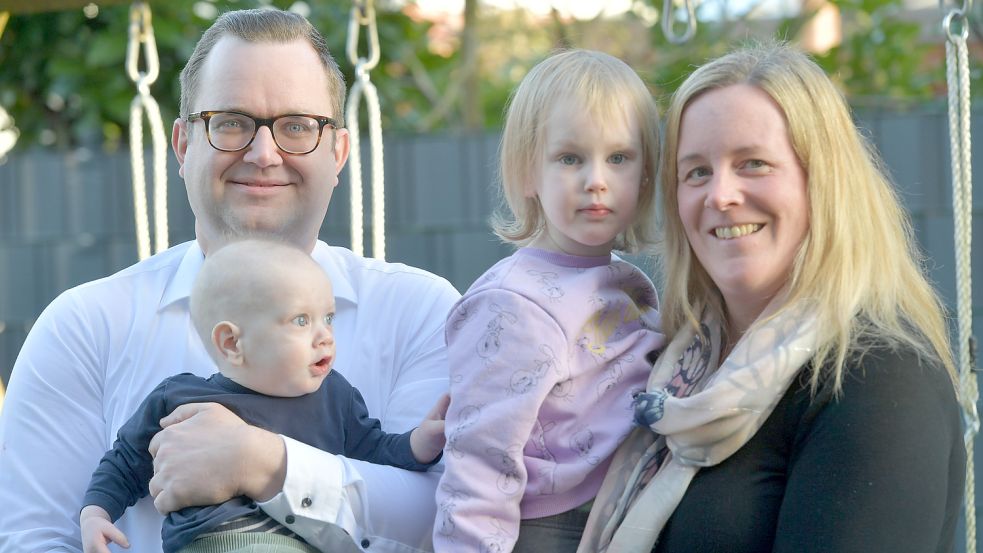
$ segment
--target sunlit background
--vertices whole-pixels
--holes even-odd
[[[856,102],[938,101],[944,93],[942,14],[937,0],[694,0],[698,23],[697,36],[682,47],[669,43],[662,34],[663,0],[376,0],[383,63],[372,74],[383,99],[385,128],[392,132],[426,132],[498,128],[506,96],[531,66],[554,48],[570,46],[602,49],[625,59],[643,75],[661,101],[690,68],[748,38],[768,36],[791,40],[809,50]],[[10,9],[5,35],[0,35],[0,163],[13,148],[99,146],[113,151],[126,141],[128,104],[135,90],[123,71],[128,2],[117,0],[77,4],[81,8],[44,11],[44,4],[73,4],[64,0],[0,0],[0,12]],[[171,0],[151,3],[161,59],[161,77],[152,88],[166,118],[174,118],[177,101],[176,75],[201,31],[222,11],[269,4],[306,15],[321,29],[351,82],[352,64],[343,56],[350,0],[285,1],[271,0]],[[674,0],[669,14],[676,29],[683,29],[684,0]],[[979,57],[979,17],[972,17],[971,41],[974,57]],[[981,76],[977,63],[972,68],[975,83]]]

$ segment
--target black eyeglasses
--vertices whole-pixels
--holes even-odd
[[[337,130],[339,125],[333,118],[307,114],[288,114],[270,118],[259,118],[243,113],[231,111],[201,111],[187,115],[186,121],[191,122],[199,119],[205,121],[206,135],[211,146],[218,150],[226,152],[236,152],[244,149],[252,143],[259,128],[265,126],[269,127],[276,145],[283,151],[290,154],[308,154],[318,147],[325,125]]]

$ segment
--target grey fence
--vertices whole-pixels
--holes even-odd
[[[66,153],[38,149],[15,154],[0,166],[0,379],[7,380],[22,341],[39,312],[61,291],[80,283],[107,275],[136,261],[129,153],[110,153],[81,149]],[[462,291],[491,264],[509,253],[510,247],[500,244],[488,229],[488,218],[496,202],[494,179],[498,134],[386,136],[385,146],[387,258],[441,273]],[[928,258],[930,274],[951,307],[955,301],[954,252],[946,116],[939,108],[905,112],[865,111],[858,114],[858,123],[868,132],[887,162],[915,224],[917,236]],[[170,240],[173,245],[193,238],[193,219],[173,156],[169,161],[169,212]],[[330,244],[349,245],[349,187],[345,170],[320,234]],[[983,165],[978,166],[975,177],[974,222],[977,252],[983,251]],[[976,335],[980,336],[983,319],[983,253],[973,258]],[[974,136],[983,137],[983,111],[973,117]],[[974,158],[980,163],[981,140],[974,142]],[[645,259],[635,259],[649,271],[652,265]],[[371,244],[368,225],[365,243]],[[366,212],[371,198],[366,191]]]
[[[129,155],[125,152],[31,150],[12,155],[0,168],[0,378],[6,381],[27,331],[42,309],[60,292],[79,283],[108,275],[136,261]],[[387,258],[441,273],[462,291],[485,269],[510,251],[488,231],[488,218],[496,202],[494,179],[498,134],[386,136],[385,147]],[[868,131],[890,168],[913,219],[919,241],[927,255],[930,273],[951,307],[955,300],[954,254],[946,119],[940,108],[905,112],[865,111],[858,114],[858,123]],[[173,157],[169,161],[169,220],[171,244],[193,239],[193,219]],[[331,244],[349,245],[349,189],[346,169],[332,202],[320,235]],[[979,337],[983,318],[983,253],[973,258],[975,331]],[[978,252],[983,250],[983,177],[983,164],[978,166],[975,179],[974,226]],[[983,111],[973,117],[974,136],[983,137]],[[974,143],[974,157],[980,165],[981,142],[979,138]],[[652,265],[646,259],[634,259],[650,271]],[[366,191],[366,211],[371,197]]]
[[[40,311],[61,291],[80,283],[107,275],[136,262],[129,154],[79,150],[68,153],[37,150],[14,154],[0,168],[0,377],[6,383],[23,340]],[[486,268],[511,251],[489,232],[487,220],[496,202],[493,181],[498,134],[386,136],[385,147],[387,258],[441,273],[462,291]],[[955,305],[954,253],[947,129],[944,111],[935,107],[901,113],[869,110],[858,113],[858,123],[867,130],[888,164],[915,224],[917,236],[927,256],[930,273],[950,307]],[[193,238],[193,219],[172,157],[169,168],[169,225],[172,245]],[[320,233],[329,244],[349,245],[349,193],[346,170]],[[973,118],[974,158],[977,162],[973,225],[977,252],[983,251],[983,156],[983,112]],[[983,337],[983,253],[973,256],[975,335]],[[650,270],[647,260],[633,259]]]

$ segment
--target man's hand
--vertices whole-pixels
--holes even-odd
[[[446,441],[445,434],[445,419],[450,401],[449,394],[444,393],[438,400],[418,427],[411,432],[410,441],[411,447],[415,460],[420,463],[429,463],[438,457],[442,451]]]
[[[163,429],[150,441],[149,452],[154,458],[154,475],[148,486],[158,512],[164,514],[190,506],[218,504],[237,496],[244,495],[258,501],[267,501],[282,489],[286,468],[286,453],[282,437],[249,425],[222,405],[211,403],[194,403],[180,406],[160,421]]]
[[[83,508],[80,514],[80,523],[83,547],[84,553],[109,553],[108,542],[116,543],[122,547],[128,549],[130,545],[124,533],[114,526],[108,513],[101,507],[94,505],[88,505]]]

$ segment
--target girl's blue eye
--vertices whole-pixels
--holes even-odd
[[[309,325],[309,319],[307,315],[299,315],[294,318],[292,322],[298,326],[303,327]]]
[[[331,313],[324,316],[324,324],[327,326],[331,326],[333,322],[334,317],[334,313]]]
[[[610,162],[614,164],[623,164],[627,159],[627,155],[619,153],[613,155],[609,158]]]
[[[560,163],[566,165],[574,165],[579,161],[577,156],[570,154],[565,154],[560,157],[559,160]]]

